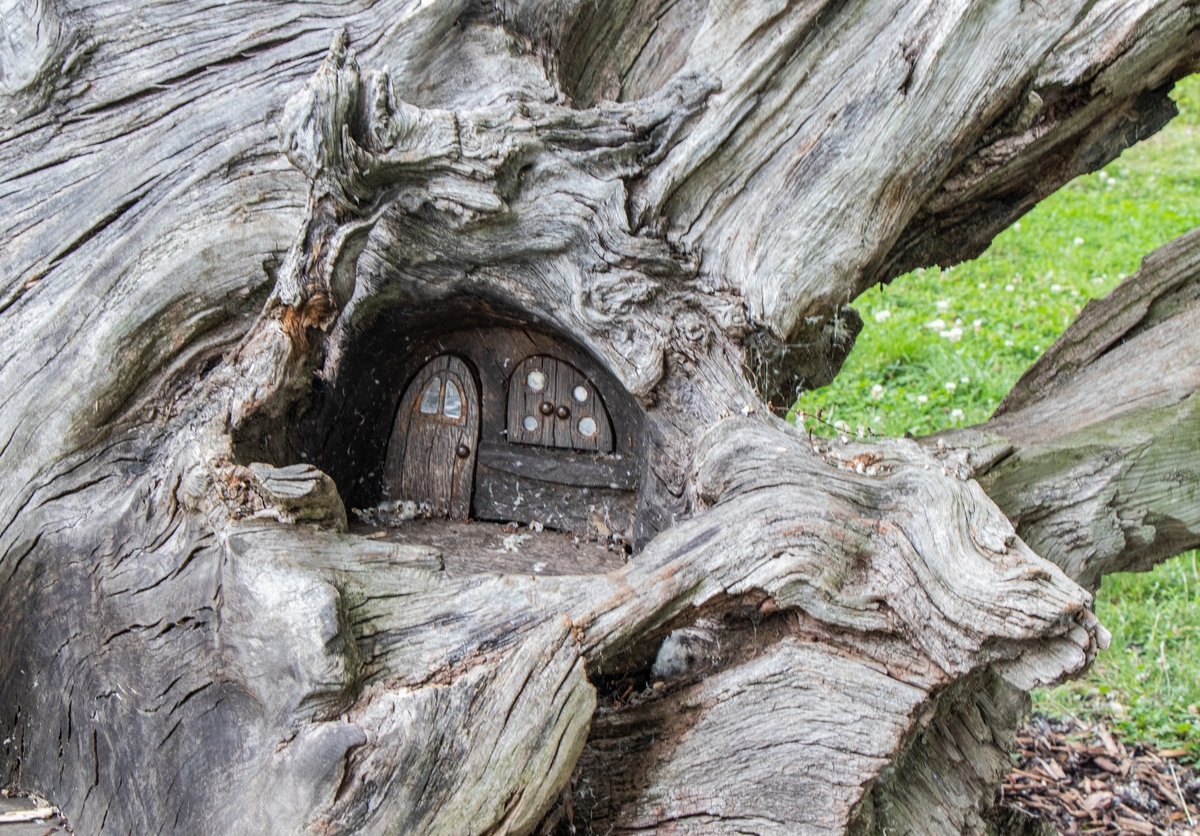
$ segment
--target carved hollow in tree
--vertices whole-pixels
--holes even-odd
[[[1160,126],[1172,111],[1168,87],[1197,64],[1199,12],[1190,0],[1018,2],[543,2],[211,5],[41,2],[5,5],[0,70],[0,783],[35,789],[63,807],[79,833],[533,834],[586,825],[602,832],[979,835],[1028,688],[1082,672],[1104,640],[1085,589],[1025,544],[981,484],[994,489],[1051,557],[1054,531],[1023,511],[1079,480],[1061,470],[1003,468],[997,449],[1026,443],[1001,414],[978,445],[822,444],[771,418],[766,403],[833,376],[861,325],[845,304],[906,266],[966,258],[1041,197]],[[344,509],[382,503],[398,414],[408,441],[426,431],[456,462],[434,489],[427,468],[409,479],[453,513],[504,520],[526,513],[542,484],[538,521],[631,535],[639,549],[627,562],[576,575],[494,571],[481,544],[477,571],[456,577],[431,546],[346,533]],[[535,356],[574,368],[605,404],[613,449],[512,444],[507,411],[514,369]],[[1158,556],[1193,536],[1169,467],[1129,471],[1156,501],[1076,502],[1070,521],[1103,533],[1122,563],[1155,531]],[[1065,377],[1037,375],[1008,416],[1076,398],[1088,374],[1135,373],[1139,357],[1116,347]],[[1176,368],[1162,402],[1178,420],[1148,443],[1195,452],[1190,376]],[[1189,321],[1173,291],[1150,306],[1166,319],[1131,338],[1158,356]],[[437,434],[467,422],[478,385],[478,440]],[[544,420],[577,421],[580,406],[558,397]],[[999,466],[975,482],[966,470],[975,453]]]
[[[288,433],[303,445],[299,454],[326,467],[352,506],[363,508],[385,501],[414,502],[419,516],[540,524],[558,530],[643,544],[655,530],[639,518],[654,519],[652,498],[640,490],[648,463],[643,411],[614,377],[571,342],[530,325],[518,326],[502,316],[476,309],[469,318],[496,324],[467,329],[454,327],[463,317],[412,318],[400,312],[379,316],[346,351],[337,378],[313,395],[309,413]],[[248,429],[240,446],[244,456],[266,456],[265,441],[254,444]],[[427,394],[429,413],[423,412],[422,398]]]

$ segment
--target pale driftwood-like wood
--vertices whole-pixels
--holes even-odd
[[[67,832],[64,827],[65,823],[54,808],[41,801],[31,798],[11,798],[0,795],[0,836],[50,836]]]
[[[325,473],[310,465],[303,464],[277,468],[263,463],[252,463],[249,468],[253,490],[260,501],[253,507],[256,512],[278,519],[283,522],[310,523],[329,527],[338,531],[346,531],[348,523],[346,512],[335,483]]]
[[[1084,589],[1027,545],[965,467],[982,456],[996,466],[980,476],[1049,558],[1059,556],[1022,509],[1022,476],[995,455],[1017,431],[942,450],[909,442],[818,445],[770,418],[766,404],[833,377],[863,323],[846,303],[913,265],[965,259],[1039,198],[1160,127],[1173,111],[1168,88],[1197,62],[1197,10],[1185,0],[1024,2],[683,2],[195,4],[43,1],[6,4],[0,39],[0,689],[0,783],[36,790],[64,808],[77,833],[527,833],[569,830],[705,833],[979,834],[1027,688],[1081,672],[1105,639]],[[606,395],[617,446],[637,460],[636,555],[606,574],[446,573],[435,549],[345,533],[343,496],[360,503],[379,484],[400,387],[457,332],[529,328],[508,340],[549,353],[553,344]],[[1089,356],[1077,376],[1036,376],[1006,416],[1069,401],[1087,375],[1136,369],[1187,313],[1138,334],[1148,351]],[[1194,449],[1194,435],[1150,419],[1149,439]],[[1170,472],[1152,468],[1137,484],[1151,495],[1176,496]],[[1121,526],[1135,544],[1152,520]]]
[[[1200,337],[1200,232],[1194,230],[1146,257],[1138,274],[1128,277],[1107,297],[1089,302],[1076,321],[1018,383],[991,420],[975,428],[943,434],[929,441],[951,445],[947,457],[965,460],[971,472],[1015,523],[1022,537],[1081,584],[1095,589],[1104,573],[1147,569],[1167,558],[1200,545],[1200,461],[1198,404]]]
[[[271,685],[329,718],[311,727],[314,741],[293,743],[261,780],[274,783],[290,758],[313,758],[330,771],[308,813],[336,831],[461,833],[473,827],[522,828],[555,800],[581,748],[586,753],[577,783],[633,781],[633,786],[607,795],[608,821],[649,832],[670,820],[683,832],[726,832],[741,821],[756,821],[761,833],[844,832],[872,790],[881,808],[898,789],[921,817],[940,795],[936,782],[913,788],[911,777],[967,753],[975,770],[945,812],[950,824],[978,806],[977,786],[987,787],[1006,759],[983,718],[1019,712],[1020,690],[1084,666],[1101,629],[1086,608],[1088,595],[1023,546],[977,486],[943,476],[916,444],[899,440],[887,446],[875,477],[837,466],[836,451],[814,452],[801,434],[735,418],[717,425],[700,445],[696,486],[708,508],[659,538],[619,573],[588,577],[480,576],[451,580],[425,567],[421,550],[263,524],[233,526],[227,582],[234,600],[254,601],[265,621],[327,619],[335,588],[357,638],[350,646],[332,642],[297,661],[306,679]],[[584,662],[598,682],[639,667],[671,627],[694,620],[698,613],[725,621],[721,649],[712,667],[686,670],[630,708],[606,705],[605,722],[636,723],[657,742],[646,752],[624,747],[605,762],[602,735],[585,742],[599,695],[584,675]],[[308,610],[296,610],[280,599],[278,615],[260,609],[289,570],[325,580]],[[253,806],[253,823],[276,820],[294,800],[264,791]],[[920,497],[910,513],[880,524],[899,496]],[[905,748],[910,762],[894,791],[886,767]],[[981,691],[946,684],[993,674],[1008,677]],[[917,739],[946,734],[937,763]],[[357,699],[337,687],[351,678],[366,683]],[[786,723],[758,722],[769,710],[786,714]],[[884,810],[869,814],[883,822],[906,816]],[[996,589],[1003,590],[1004,609],[991,608]],[[962,738],[963,710],[973,735]],[[380,795],[378,781],[395,788]]]

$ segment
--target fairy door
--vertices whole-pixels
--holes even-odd
[[[466,519],[470,510],[476,452],[480,423],[479,393],[475,379],[463,361],[449,354],[435,358],[422,368],[406,390],[397,413],[385,465],[385,477],[391,500],[414,500],[418,505],[427,504],[428,516]]]
[[[613,439],[611,425],[606,408],[595,386],[577,369],[569,363],[550,356],[540,355],[528,358],[518,365],[510,379],[507,410],[508,440],[512,443],[602,452],[613,452]]]

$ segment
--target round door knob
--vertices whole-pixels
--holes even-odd
[[[551,402],[547,401],[543,401],[539,407],[541,414],[548,416],[554,412],[554,406]]]
[[[566,419],[570,417],[570,412],[569,408],[565,405],[559,405],[555,411],[558,418],[562,419]]]
[[[463,444],[459,444],[456,449],[456,455],[460,458],[466,459],[470,454],[470,449],[467,445]]]

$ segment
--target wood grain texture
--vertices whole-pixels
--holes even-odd
[[[585,751],[583,779],[576,781],[577,807],[600,800],[611,808],[607,824],[650,830],[670,822],[688,832],[726,832],[744,818],[776,823],[767,832],[831,832],[844,827],[887,762],[883,755],[928,723],[923,696],[987,658],[1021,683],[1086,663],[1089,630],[1097,629],[1074,585],[1015,541],[1003,556],[988,551],[1004,545],[1003,519],[977,508],[929,502],[927,506],[971,514],[971,523],[938,527],[967,539],[940,539],[941,560],[925,562],[934,544],[909,539],[922,525],[874,526],[871,494],[894,496],[895,479],[923,495],[967,484],[923,467],[930,461],[911,442],[894,446],[887,486],[825,462],[796,435],[765,429],[755,422],[731,420],[718,425],[702,447],[699,479],[714,506],[657,540],[621,572],[605,578],[529,578],[529,600],[560,608],[563,594],[578,602],[566,610],[598,681],[632,666],[670,630],[707,612],[727,610],[730,617],[720,637],[725,657],[698,682],[685,676],[661,691],[658,710],[645,705],[623,720],[610,709],[604,723],[633,724],[656,743],[647,754],[623,745],[603,759],[606,735],[594,733]],[[377,639],[388,653],[409,653],[412,620],[436,619],[432,613],[386,610],[370,604]],[[976,609],[985,586],[1004,586],[1015,610],[993,613],[973,627],[994,637],[985,647],[952,626],[960,611]],[[763,623],[758,634],[762,658],[739,656],[737,649],[753,642],[750,622],[738,629],[745,599],[751,613],[762,613],[764,601],[792,610],[778,631]],[[511,618],[488,580],[480,588],[446,601],[478,600],[471,617],[499,623]],[[858,514],[815,507],[804,499],[819,491],[816,476],[834,476],[845,481],[845,499]],[[825,747],[811,744],[842,710],[857,718],[863,745],[829,741]],[[777,727],[769,721],[768,707],[789,704],[813,724]],[[796,805],[804,786],[821,786],[841,800],[836,804]],[[844,567],[842,577],[828,572],[813,589],[805,564]],[[633,779],[625,792],[592,793],[598,779],[611,784]],[[756,736],[731,731],[728,723],[762,721]],[[1040,588],[1046,583],[1066,594],[1051,610]],[[857,564],[867,552],[889,562],[873,568]],[[774,558],[744,559],[767,544]],[[930,629],[922,621],[934,610],[944,621]],[[453,628],[464,638],[477,628],[458,622]],[[537,623],[538,613],[526,609],[520,624]],[[698,714],[716,725],[687,726]],[[707,816],[681,815],[699,804]],[[890,543],[886,549],[867,545],[875,537]],[[845,519],[860,520],[847,537]],[[706,775],[703,792],[688,793]],[[886,668],[865,660],[888,658]],[[586,770],[598,757],[603,768]],[[722,768],[726,756],[737,768]],[[862,676],[875,685],[864,690]]]
[[[602,776],[610,789],[589,820],[641,832],[976,833],[1025,690],[1082,671],[1104,638],[1084,590],[1027,546],[982,488],[940,451],[909,443],[820,446],[769,418],[764,401],[833,375],[859,329],[849,300],[914,265],[965,258],[1042,196],[1160,126],[1172,111],[1165,92],[1196,61],[1195,6],[1183,0],[1029,2],[617,2],[606,15],[590,2],[195,3],[41,0],[5,4],[0,60],[0,656],[0,783],[34,789],[61,805],[78,833],[529,833],[555,826]],[[636,556],[608,575],[448,574],[434,550],[342,533],[341,504],[378,500],[388,433],[405,383],[458,335],[504,327],[514,363],[558,345],[606,399],[617,450],[637,461]],[[1168,344],[1187,312],[1137,334],[1145,350],[1103,353],[1076,376],[1040,378],[1028,426],[1050,434],[1049,402],[1084,391],[1084,376],[1133,369]],[[665,641],[712,634],[725,650],[655,688],[647,681]],[[481,441],[500,444],[505,400],[481,390]],[[1194,450],[1193,427],[1154,419],[1141,438]],[[1175,496],[1169,470],[1147,467],[1138,485],[1149,495]],[[650,691],[637,706],[609,686],[630,676]],[[1156,386],[1190,387],[1189,368],[1171,367]],[[1081,413],[1113,423],[1112,407],[1081,400]],[[775,705],[790,719],[783,730],[758,722]],[[1033,515],[1012,512],[1043,552]]]
[[[387,496],[393,500],[414,502],[430,517],[466,520],[471,509],[480,432],[480,396],[474,374],[461,359],[447,354],[435,358],[425,365],[408,386],[397,411],[383,468]]]
[[[535,356],[523,360],[508,380],[507,438],[510,443],[562,448],[569,450],[594,450],[606,453],[613,453],[613,433],[607,410],[594,385],[568,363],[553,357]],[[592,431],[586,435],[580,428],[580,421],[586,418],[592,422]],[[530,375],[541,375],[535,379],[542,384],[535,390],[530,383]],[[527,418],[533,418],[533,429],[524,426]]]
[[[551,482],[583,487],[601,487],[635,492],[638,487],[638,464],[628,457],[617,454],[574,452],[566,454],[544,451],[538,448],[502,446],[480,448],[480,461],[488,467],[517,475],[539,477]]]
[[[1200,369],[1194,361],[1200,349],[1200,235],[1194,230],[1145,257],[1140,270],[1102,299],[1091,301],[1053,347],[1027,371],[990,421],[978,427],[934,436],[928,443],[949,445],[946,456],[965,465],[1012,519],[1022,537],[1084,586],[1095,589],[1104,573],[1143,570],[1200,544],[1197,483],[1197,391]]]
[[[555,466],[537,474],[519,472],[524,468],[502,467],[480,463],[473,508],[479,519],[538,523],[562,531],[593,537],[616,537],[631,544],[635,542],[637,534],[638,493],[602,485],[578,485],[559,481],[561,469]],[[579,483],[579,471],[568,471],[566,478]],[[524,465],[532,464],[529,459],[520,459]]]

